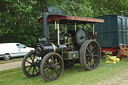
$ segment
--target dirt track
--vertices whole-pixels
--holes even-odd
[[[17,61],[19,62],[14,62],[2,64],[0,64],[0,71],[7,70],[13,68],[21,67],[21,62],[23,61]]]

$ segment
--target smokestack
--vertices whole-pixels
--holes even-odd
[[[42,13],[42,20],[43,22],[42,21],[43,29],[43,37],[46,38],[46,42],[48,39],[48,8],[44,7],[46,8],[43,8]]]
[[[121,11],[121,16],[123,16],[123,11]]]

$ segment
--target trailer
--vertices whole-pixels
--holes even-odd
[[[45,8],[42,13],[42,18],[39,19],[38,22],[43,24],[43,38],[40,38],[41,43],[37,44],[34,51],[29,52],[24,58],[22,62],[22,69],[24,74],[28,77],[33,77],[37,76],[41,74],[44,80],[48,81],[52,81],[58,79],[61,75],[63,72],[64,67],[70,67],[77,63],[80,63],[85,70],[91,70],[89,71],[96,69],[98,66],[99,65],[101,56],[100,47],[98,43],[95,39],[94,24],[100,22],[98,23],[102,23],[105,21],[102,19],[91,18],[74,16],[58,15],[50,15],[48,14],[48,10],[49,9]],[[55,28],[53,29],[50,34],[49,31],[51,29],[50,25]],[[64,30],[63,32],[61,31]]]
[[[106,52],[112,52],[112,55],[116,56],[114,55],[117,55],[121,60],[123,57],[125,52],[126,56],[128,56],[128,47],[127,49],[128,43],[128,17],[117,15],[104,15],[102,16],[96,17],[99,18],[104,19],[105,22],[103,23],[96,23],[95,26],[95,32],[97,32],[97,40],[101,47],[101,55],[104,56]]]

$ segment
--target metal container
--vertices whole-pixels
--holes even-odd
[[[104,19],[105,22],[103,23],[96,23],[95,26],[95,32],[97,32],[97,40],[101,47],[101,48],[112,47],[119,47],[120,45],[124,45],[128,46],[128,17],[116,15],[106,15],[97,17],[98,18]]]

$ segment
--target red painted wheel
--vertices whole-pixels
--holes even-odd
[[[119,48],[117,57],[121,59],[119,60],[122,60],[124,56],[123,52],[122,52]]]

